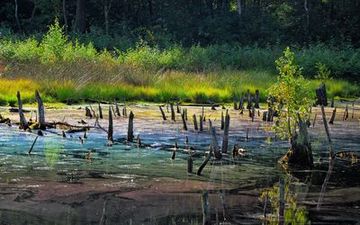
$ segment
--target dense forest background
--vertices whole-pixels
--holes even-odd
[[[246,45],[266,46],[271,45],[296,45],[303,46],[320,42],[332,45],[351,45],[359,48],[360,26],[360,1],[356,0],[225,0],[76,0],[2,0],[0,8],[1,35],[15,34],[22,35],[39,35],[47,31],[48,27],[57,18],[66,29],[66,33],[83,41],[92,41],[97,49],[117,47],[123,49],[129,48],[140,41],[143,41],[150,45],[155,45],[161,48],[176,43],[186,47],[196,44],[207,46],[212,44],[235,43]]]

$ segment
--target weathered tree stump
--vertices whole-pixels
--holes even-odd
[[[179,103],[176,104],[177,109],[177,113],[181,114],[179,113],[181,113],[179,105]]]
[[[211,145],[210,146],[210,150],[204,161],[202,163],[198,169],[197,174],[199,176],[201,176],[202,171],[205,167],[209,161],[213,153],[213,149]]]
[[[348,119],[349,115],[348,109],[348,105],[347,104],[344,111],[343,120],[344,121],[346,121]]]
[[[311,146],[309,139],[306,123],[298,116],[299,124],[299,133],[296,133],[292,134],[291,141],[291,147],[289,151],[279,160],[280,163],[288,167],[292,167],[311,168],[313,167],[313,158]]]
[[[171,116],[171,120],[174,121],[175,121],[175,114],[174,107],[173,103],[170,103]]]
[[[335,119],[336,113],[336,108],[334,108],[330,119],[329,124],[333,124]]]
[[[91,118],[93,117],[90,109],[88,108],[90,107],[85,107],[85,116]]]
[[[183,124],[183,129],[186,130],[187,130],[187,125],[185,117],[185,115],[184,111],[181,115],[182,120]]]
[[[211,147],[212,145],[211,149],[213,150],[215,158],[219,160],[222,158],[222,155],[220,150],[219,147],[217,139],[215,127],[212,126],[212,123],[209,119],[209,126],[212,138],[212,142]]]
[[[115,107],[116,115],[120,117],[121,115],[120,111],[119,106],[116,100],[115,101]]]
[[[124,103],[123,112],[123,117],[127,117],[127,109],[125,104]]]
[[[39,129],[44,130],[46,130],[45,113],[45,111],[44,107],[43,102],[40,95],[38,91],[36,89],[35,93],[35,97],[38,105],[38,119]]]
[[[229,132],[230,120],[230,116],[228,112],[228,111],[227,109],[225,119],[224,132],[222,146],[222,153],[227,153],[228,147]]]
[[[190,154],[187,160],[187,172],[189,173],[193,173],[193,160],[191,155]]]
[[[113,141],[113,119],[111,107],[109,107],[109,117],[108,132],[108,139],[109,145],[112,145]]]
[[[238,106],[236,100],[235,102],[234,100],[233,105],[234,110],[238,110]]]
[[[225,122],[223,111],[221,113],[221,130],[224,130]]]
[[[22,105],[23,107],[21,98],[20,93],[21,92],[17,91],[18,108],[18,110],[20,122],[19,128],[25,130],[28,128],[28,122],[27,122],[23,112]]]
[[[165,122],[167,120],[166,116],[161,106],[159,106],[160,111],[163,119]]]
[[[200,131],[201,133],[203,130],[203,118],[201,114],[199,117]]]
[[[101,106],[100,101],[98,104],[99,118],[102,119],[103,119],[102,107]]]
[[[130,111],[129,118],[128,127],[128,131],[127,140],[128,142],[132,142],[134,137],[133,130],[133,123],[134,115],[132,111]]]
[[[193,117],[194,129],[195,130],[197,131],[198,130],[198,126],[197,119],[195,114],[193,114]]]

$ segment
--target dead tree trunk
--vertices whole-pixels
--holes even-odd
[[[128,127],[128,131],[127,140],[128,142],[132,142],[134,137],[133,132],[133,123],[134,115],[132,111],[130,111],[129,118]]]
[[[305,122],[301,119],[299,115],[298,116],[299,133],[293,133],[291,139],[291,148],[287,153],[287,154],[280,159],[280,162],[285,165],[288,166],[292,167],[292,166],[304,168],[312,168],[313,166],[313,157],[312,153],[311,146],[308,135],[307,126]]]
[[[202,171],[205,167],[209,161],[213,153],[213,148],[210,144],[210,150],[208,154],[205,159],[200,166],[197,172],[197,175],[200,176],[202,172]]]
[[[348,105],[346,105],[343,117],[343,121],[347,120],[349,116],[348,109]]]
[[[333,124],[335,119],[336,113],[336,108],[334,108],[334,109],[331,116],[329,123],[329,124]]]
[[[17,93],[18,106],[18,110],[19,114],[20,124],[19,128],[22,129],[26,130],[28,128],[28,124],[24,115],[22,108],[22,102],[19,90]]]
[[[186,130],[187,130],[187,126],[185,118],[185,113],[184,111],[181,115],[182,120],[183,124],[183,129]]]
[[[228,147],[229,131],[230,121],[230,117],[228,113],[228,111],[226,111],[225,122],[224,133],[222,145],[222,153],[227,153]]]
[[[175,114],[174,107],[173,103],[170,103],[171,115],[171,120],[174,121],[175,121]]]
[[[108,133],[108,139],[110,146],[113,142],[113,120],[111,107],[109,107],[109,118]]]
[[[221,113],[221,130],[224,130],[225,122],[223,111]]]
[[[200,115],[199,120],[200,128],[200,132],[204,131],[203,130],[203,119],[202,115]]]
[[[101,107],[100,103],[98,103],[99,117],[101,119],[103,119],[102,107]]]
[[[40,95],[38,91],[36,89],[35,93],[35,97],[38,105],[38,111],[37,116],[38,114],[38,119],[39,129],[44,130],[46,129],[45,116],[45,111],[44,107],[43,102]]]
[[[159,106],[160,111],[162,115],[163,120],[166,121],[167,119],[163,110],[161,106]]]
[[[193,116],[194,129],[197,131],[198,129],[197,119],[195,113]]]
[[[120,118],[121,114],[120,111],[119,106],[116,100],[115,101],[115,108],[117,116],[119,116]]]
[[[212,126],[212,123],[209,119],[209,125],[212,138],[212,143],[211,145],[214,152],[214,155],[216,159],[221,159],[222,157],[222,155],[220,151],[217,139],[215,127]]]

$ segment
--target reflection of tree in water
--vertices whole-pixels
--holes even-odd
[[[284,184],[285,195],[284,199],[285,203],[284,224],[311,224],[308,216],[308,210],[303,206],[299,206],[297,202],[297,195],[291,186],[291,182],[290,178],[286,178]],[[267,202],[271,210],[271,214],[267,215],[265,219],[269,221],[269,224],[279,224],[279,220],[280,198],[279,200],[280,192],[280,187],[278,182],[273,187],[265,189],[260,193],[260,200],[263,202]]]
[[[46,163],[47,163],[49,167],[54,167],[57,162],[58,162],[60,158],[60,154],[62,150],[62,146],[59,145],[59,143],[57,143],[50,139],[44,139],[44,152]]]

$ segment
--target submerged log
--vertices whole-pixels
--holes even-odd
[[[36,89],[35,93],[35,97],[38,105],[38,117],[39,129],[45,130],[46,129],[45,116],[45,111],[44,107],[43,102],[40,95],[38,91]]]
[[[39,136],[36,136],[36,137],[33,142],[28,152],[29,156],[30,155],[32,151]]]
[[[222,153],[227,153],[228,147],[229,132],[230,120],[230,116],[228,112],[228,110],[226,111],[225,122],[224,133],[223,137],[222,148]]]
[[[28,124],[24,115],[22,105],[23,107],[21,98],[20,93],[21,92],[17,91],[18,108],[18,111],[20,120],[20,124],[19,128],[22,129],[26,130],[28,128]]]
[[[130,111],[129,118],[128,127],[128,131],[127,140],[128,142],[132,142],[134,137],[133,130],[133,125],[134,115],[132,111]]]
[[[312,168],[313,166],[313,158],[311,146],[309,139],[306,123],[301,119],[299,115],[298,116],[299,133],[293,133],[291,137],[291,147],[289,151],[279,160],[280,163],[288,167]]]
[[[160,111],[163,119],[165,122],[167,120],[166,116],[161,106],[159,106]]]

